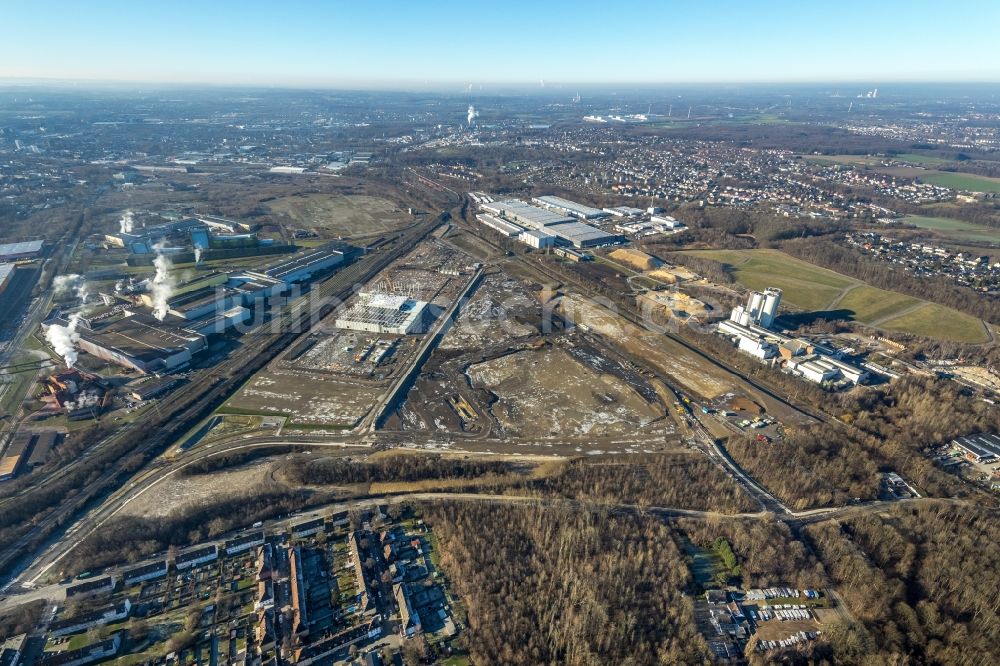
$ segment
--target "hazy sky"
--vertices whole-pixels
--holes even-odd
[[[284,85],[393,85],[596,82],[913,81],[1000,81],[1000,0],[967,1],[871,0],[612,1],[532,1],[368,0],[309,2],[298,0],[131,0],[0,0],[4,28],[0,43],[0,78],[11,77]]]

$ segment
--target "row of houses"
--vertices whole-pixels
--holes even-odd
[[[168,573],[170,562],[165,558],[102,577],[86,580],[69,586],[66,590],[66,598],[71,599],[82,599],[113,591],[119,579],[127,586],[166,577]],[[233,556],[261,546],[265,543],[265,532],[261,530],[255,530],[226,540],[221,544],[200,545],[178,553],[173,560],[173,565],[177,571],[183,571],[218,560],[221,551],[227,556]],[[292,527],[293,535],[300,538],[316,533],[324,528],[325,521],[322,517]],[[347,519],[346,512],[336,517],[335,524],[345,524]]]

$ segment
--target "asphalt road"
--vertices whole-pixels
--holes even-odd
[[[375,497],[344,500],[265,522],[264,528],[272,532],[286,529],[294,524],[345,510],[412,502],[437,502],[446,501],[475,502],[499,505],[516,504],[616,514],[637,514],[654,516],[664,519],[682,518],[718,520],[731,519],[772,520],[775,514],[767,511],[730,514],[674,507],[644,506],[627,503],[603,503],[560,498],[544,498],[533,496],[517,496],[494,494],[427,492],[417,492]],[[49,564],[32,569],[7,590],[0,602],[0,610],[38,599],[58,602],[65,599],[65,584],[53,584],[35,587],[27,577],[32,572],[36,580],[76,545],[77,539],[67,539],[62,541],[53,548]],[[876,501],[845,507],[826,508],[790,513],[788,517],[803,523],[814,523],[884,510],[899,503],[961,503],[961,501],[920,498],[894,502]],[[240,530],[212,540],[219,543],[246,530]],[[123,497],[115,501],[119,510],[130,500]],[[147,489],[169,475],[165,474],[158,477]],[[139,566],[141,563],[129,563],[128,568]],[[117,568],[109,568],[104,573],[116,572]],[[270,447],[281,443],[269,442]]]
[[[279,317],[278,327],[266,325],[245,335],[239,352],[203,374],[171,396],[170,409],[146,415],[144,419],[124,426],[84,452],[79,458],[42,478],[26,492],[35,492],[56,481],[69,478],[87,463],[106,458],[105,452],[115,445],[139,438],[135,431],[144,429],[159,418],[163,425],[138,442],[124,455],[149,457],[166,445],[162,440],[165,433],[196,423],[206,410],[213,408],[242,385],[243,381],[262,364],[272,358],[306,330],[314,313],[301,306],[317,296],[326,299],[346,299],[357,283],[365,281],[411,249],[443,222],[441,216],[412,225],[398,234],[392,245],[360,259],[314,287],[315,294],[297,299]],[[118,482],[126,482],[130,475],[114,464],[107,464],[97,477],[49,511],[14,543],[0,545],[0,563],[9,578],[0,580],[6,586],[12,574],[16,575],[40,553],[82,529],[74,520],[96,500],[101,508],[116,490]],[[19,501],[18,495],[0,501],[0,512],[8,503]]]

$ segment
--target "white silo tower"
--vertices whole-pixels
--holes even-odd
[[[755,291],[751,293],[746,310],[754,322],[758,322],[764,303],[765,298],[763,293]]]
[[[763,306],[760,317],[760,325],[766,328],[770,328],[777,316],[782,294],[781,290],[776,288],[770,288],[765,291],[765,297]]]

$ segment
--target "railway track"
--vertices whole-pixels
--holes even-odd
[[[617,314],[636,326],[655,331],[680,345],[703,360],[737,377],[758,391],[797,412],[818,421],[829,423],[840,423],[828,415],[784,396],[755,380],[736,368],[718,359],[697,347],[684,338],[673,333],[662,327],[650,328],[650,324],[635,314],[631,305],[623,301],[615,301],[619,308]],[[591,291],[588,287],[574,278],[552,270],[539,262],[532,262],[521,259],[520,263],[556,282],[571,283],[585,295]]]
[[[762,393],[801,414],[822,422],[840,425],[844,425],[839,421],[820,411],[792,400],[780,394],[750,377],[738,369],[705,352],[684,338],[662,327],[656,327],[651,329],[665,336],[712,365],[737,377]],[[557,283],[570,283],[584,295],[589,295],[592,290],[573,276],[557,272],[538,261],[531,261],[520,255],[515,254],[512,260],[524,267],[530,272]],[[623,300],[616,300],[618,314],[633,324],[648,329],[651,324],[636,315],[631,304]],[[504,248],[479,233],[472,223],[456,220],[455,225],[503,254],[507,252]]]
[[[365,281],[399,258],[446,220],[446,213],[419,223],[399,233],[388,249],[365,256],[315,287],[314,293],[296,299],[273,321],[245,334],[238,354],[199,376],[172,395],[165,409],[159,405],[140,421],[129,424],[88,449],[77,459],[55,471],[25,493],[40,495],[43,502],[48,494],[63,495],[58,505],[46,504],[42,515],[29,518],[35,525],[0,549],[0,570],[5,578],[11,578],[43,549],[55,541],[70,528],[72,520],[94,503],[104,500],[198,421],[208,415],[255,373],[306,331],[314,319],[321,319],[352,294],[355,285]],[[18,493],[0,503],[0,512],[25,498]],[[317,313],[308,306],[308,300],[318,298],[324,299]]]

